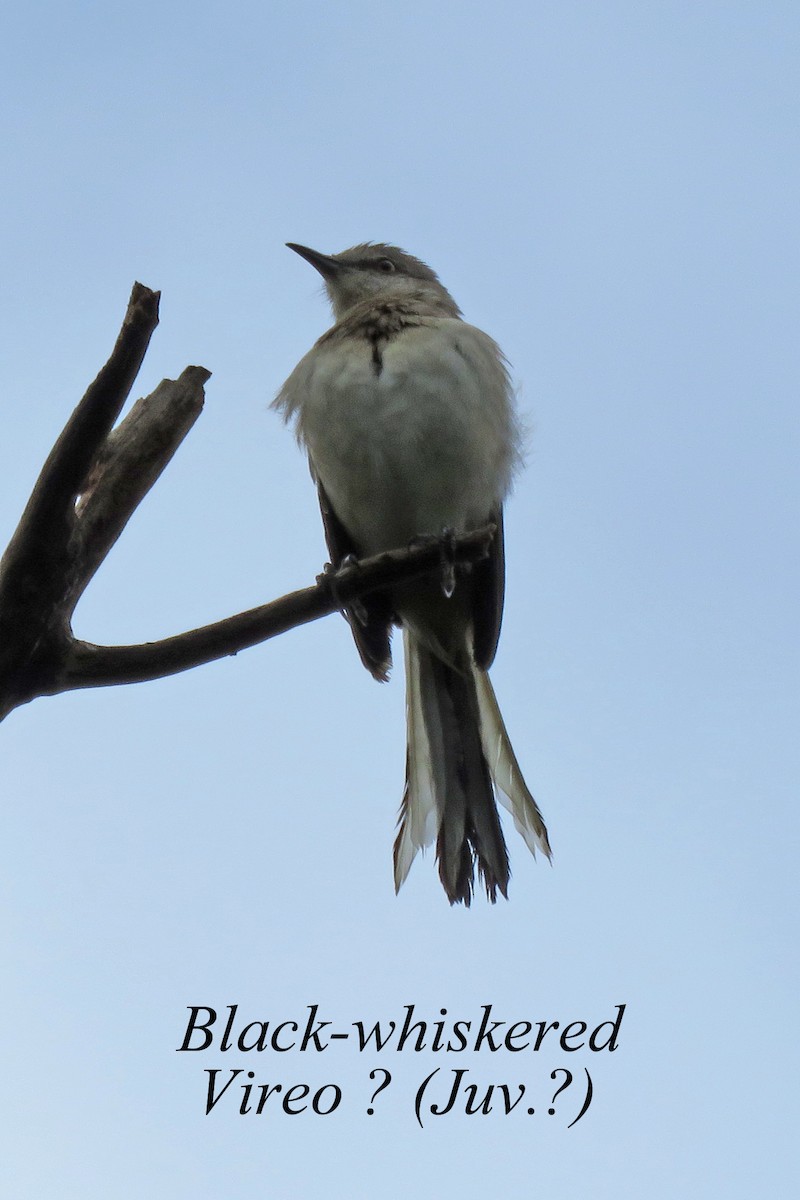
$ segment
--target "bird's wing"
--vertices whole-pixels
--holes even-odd
[[[490,548],[488,557],[475,564],[472,569],[473,653],[477,667],[487,671],[494,659],[500,634],[504,601],[505,575],[503,515],[501,507],[488,518],[497,526]]]
[[[344,614],[350,625],[354,640],[363,664],[378,681],[386,681],[392,662],[390,640],[393,611],[388,595],[382,592],[374,592],[362,598],[357,606],[345,608]],[[337,569],[348,556],[359,557],[359,550],[338,517],[320,480],[316,479],[319,500],[326,540],[332,566]]]

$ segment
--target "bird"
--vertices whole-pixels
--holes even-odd
[[[532,853],[552,857],[545,821],[517,762],[488,674],[497,649],[504,599],[503,505],[522,460],[522,437],[507,363],[497,344],[483,331],[465,322],[457,304],[431,268],[414,256],[388,243],[367,242],[331,255],[291,242],[286,245],[320,272],[335,321],[293,370],[272,403],[305,448],[316,487],[332,567],[431,538],[444,539],[493,523],[496,530],[486,559],[367,595],[344,610],[364,667],[380,682],[389,678],[393,626],[402,627],[405,663],[407,735],[406,778],[394,848],[394,884],[398,892],[417,853],[435,841],[439,876],[450,904],[470,905],[478,879],[492,903],[509,892],[509,858],[495,799],[501,800]]]

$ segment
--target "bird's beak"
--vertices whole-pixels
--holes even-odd
[[[299,244],[291,243],[286,243],[287,247],[297,253],[317,269],[326,280],[334,277],[342,269],[342,264],[335,258]]]

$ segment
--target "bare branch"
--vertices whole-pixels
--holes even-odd
[[[80,596],[118,538],[136,508],[168,464],[180,444],[202,411],[204,400],[203,384],[210,378],[210,372],[201,367],[187,367],[177,381],[165,380],[148,396],[138,400],[124,421],[110,433],[91,469],[76,507],[77,520],[72,542],[73,566],[68,610],[71,614]]]
[[[0,577],[5,582],[7,574],[33,568],[37,574],[41,573],[41,557],[62,556],[74,524],[74,503],[83,486],[91,465],[118,416],[133,384],[157,323],[160,294],[136,283],[133,288],[121,330],[111,356],[74,411],[44,465],[14,536],[0,565]]]
[[[153,643],[118,647],[98,646],[74,638],[69,622],[76,603],[146,493],[163,471],[202,409],[208,370],[189,366],[177,381],[166,380],[149,396],[138,401],[118,428],[112,429],[129,393],[158,320],[159,293],[135,283],[123,325],[110,358],[73,413],[45,463],[17,529],[0,564],[0,720],[16,707],[37,697],[79,688],[106,686],[156,679],[229,655],[342,608],[363,595],[442,568],[443,545],[436,539],[325,573],[314,586],[210,625]],[[459,563],[476,562],[487,555],[495,528],[491,526],[458,538],[447,549]]]
[[[228,656],[343,608],[349,602],[374,591],[441,569],[443,547],[437,539],[420,545],[372,557],[321,576],[316,586],[290,593],[272,602],[218,622],[158,642],[127,646],[103,647],[75,640],[71,644],[67,658],[47,694],[80,688],[106,686],[147,681],[173,674]],[[494,524],[456,538],[452,554],[457,563],[475,562],[487,556],[495,530]]]
[[[16,695],[36,695],[36,679],[46,677],[55,644],[65,645],[69,637],[69,613],[63,601],[70,590],[72,559],[71,543],[76,523],[75,502],[91,466],[126,399],[158,321],[159,294],[137,283],[133,288],[122,328],[110,357],[74,411],[46,461],[17,528],[0,563],[0,717],[18,702]]]

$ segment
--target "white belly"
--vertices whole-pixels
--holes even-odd
[[[406,330],[384,348],[381,373],[376,373],[369,343],[331,341],[315,348],[303,361],[286,387],[303,387],[298,427],[317,473],[338,516],[364,555],[404,545],[416,536],[477,527],[503,501],[517,453],[507,377],[493,342],[479,331],[457,320],[439,320],[426,326]]]

